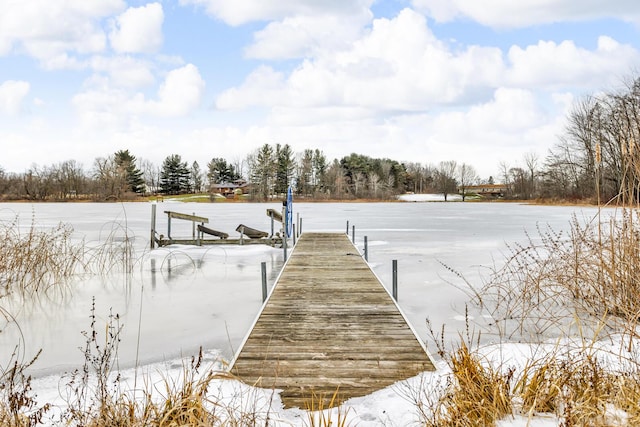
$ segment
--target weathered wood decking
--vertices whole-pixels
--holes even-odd
[[[338,391],[337,403],[352,397],[363,396],[424,371],[435,369],[430,358],[390,296],[345,234],[305,233],[301,237],[254,326],[232,364],[231,372],[248,384],[283,390],[281,396],[286,406],[304,408],[313,396],[329,399]]]

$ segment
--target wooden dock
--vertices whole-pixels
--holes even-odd
[[[306,233],[301,236],[254,325],[231,365],[231,372],[244,382],[258,387],[280,389],[284,406],[306,409],[312,398],[325,400],[325,407],[337,391],[336,405],[352,397],[363,396],[428,370],[434,370],[434,366],[425,348],[408,324],[394,301],[345,234],[319,233]]]

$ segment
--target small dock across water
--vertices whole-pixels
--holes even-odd
[[[306,233],[301,236],[253,327],[232,362],[231,372],[247,384],[283,390],[281,394],[285,406],[305,408],[312,399],[324,399],[326,406],[337,391],[336,405],[352,397],[363,396],[426,371],[435,369],[425,347],[419,340],[394,301],[345,234],[329,233]]]

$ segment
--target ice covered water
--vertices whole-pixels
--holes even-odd
[[[90,247],[98,247],[108,241],[117,246],[118,242],[131,241],[134,249],[130,273],[108,269],[101,274],[79,275],[65,294],[30,301],[4,300],[1,306],[15,318],[15,323],[7,322],[0,334],[0,360],[7,360],[16,346],[27,359],[42,348],[43,352],[33,369],[36,375],[70,370],[82,362],[83,330],[89,330],[91,302],[95,297],[98,319],[105,323],[110,312],[119,315],[123,329],[118,362],[123,367],[194,354],[199,346],[219,352],[230,359],[259,312],[262,303],[260,263],[267,262],[269,287],[273,284],[283,264],[283,250],[266,246],[178,246],[149,250],[151,207],[150,203],[104,204],[82,203],[42,204],[0,204],[0,221],[20,217],[20,228],[29,229],[33,220],[36,227],[52,227],[61,222],[72,224],[75,238]],[[507,243],[526,240],[525,230],[535,239],[537,226],[568,229],[572,214],[590,219],[596,210],[588,208],[535,206],[505,203],[294,203],[294,218],[301,217],[303,231],[345,232],[355,226],[356,244],[362,250],[365,235],[368,239],[370,264],[385,286],[391,288],[391,260],[399,260],[399,304],[420,337],[426,340],[428,333],[425,320],[428,316],[437,329],[444,323],[450,332],[464,329],[465,320],[466,287],[452,270],[465,277],[472,286],[480,286],[490,267],[502,263]],[[167,219],[163,212],[168,210],[207,217],[210,227],[237,237],[236,226],[241,223],[270,232],[271,224],[265,210],[282,208],[279,202],[262,204],[216,203],[158,203],[157,208],[157,230],[166,235]],[[192,231],[191,222],[172,220],[172,237],[190,238]],[[482,323],[482,313],[472,313],[473,321]]]

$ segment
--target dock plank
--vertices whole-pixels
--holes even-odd
[[[324,397],[328,402],[337,391],[336,404],[353,397],[363,396],[423,372],[435,369],[429,356],[395,303],[345,234],[327,233],[306,233],[301,236],[260,315],[231,364],[230,371],[247,384],[282,390],[280,394],[285,406],[305,408],[312,398]]]

